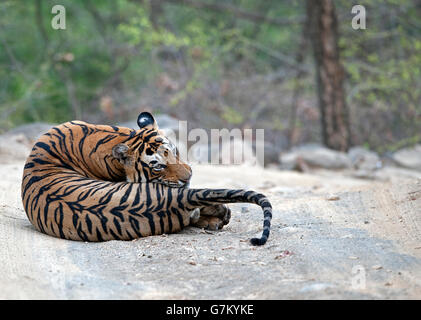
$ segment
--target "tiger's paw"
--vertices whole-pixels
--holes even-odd
[[[191,224],[195,227],[213,231],[220,230],[222,229],[224,225],[222,220],[221,219],[217,217],[207,216],[201,216],[198,222],[193,224]]]
[[[224,225],[228,224],[230,220],[231,216],[231,211],[227,205],[221,204],[222,205],[217,205],[205,207],[200,210],[200,216],[216,217],[222,220]]]
[[[231,216],[231,210],[225,205],[214,205],[216,206],[211,206],[200,209],[200,217],[197,222],[193,222],[192,225],[196,227],[203,228],[209,230],[219,230],[223,228],[223,226],[229,223]]]

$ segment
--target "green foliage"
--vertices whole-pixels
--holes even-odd
[[[223,109],[225,109],[222,115],[222,118],[228,122],[234,124],[240,124],[244,121],[244,117],[240,112],[233,108],[228,106],[227,106]]]

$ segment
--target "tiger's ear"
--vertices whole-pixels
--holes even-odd
[[[137,121],[139,128],[144,129],[142,128],[154,129],[158,129],[158,126],[156,121],[150,112],[142,112],[138,117]]]
[[[118,144],[112,148],[112,154],[114,158],[115,158],[120,161],[119,162],[123,164],[127,164],[128,160],[128,153],[129,147],[126,145],[121,143],[119,144]]]

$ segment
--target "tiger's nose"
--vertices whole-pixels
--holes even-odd
[[[171,171],[173,176],[177,177],[177,180],[182,181],[183,183],[187,183],[190,181],[192,174],[192,172],[191,167],[185,164],[174,164],[172,165],[168,165],[169,172],[170,171]]]
[[[192,175],[192,171],[190,167],[191,166],[185,165],[187,164],[182,164],[182,174],[180,176],[180,180],[181,180],[187,183],[190,181]]]

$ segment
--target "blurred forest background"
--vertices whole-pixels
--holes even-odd
[[[97,123],[114,124],[134,119],[142,109],[188,121],[191,128],[265,128],[265,139],[280,151],[307,142],[322,142],[333,149],[346,150],[352,145],[361,145],[381,153],[416,144],[421,140],[421,1],[399,0],[324,1],[190,0],[63,0],[59,2],[50,0],[1,0],[0,5],[0,133],[16,126],[32,122],[59,123],[74,119]],[[66,9],[66,30],[53,30],[51,7],[61,3]],[[352,28],[352,5],[366,6],[366,30]],[[344,140],[340,143],[325,136],[338,133]]]

